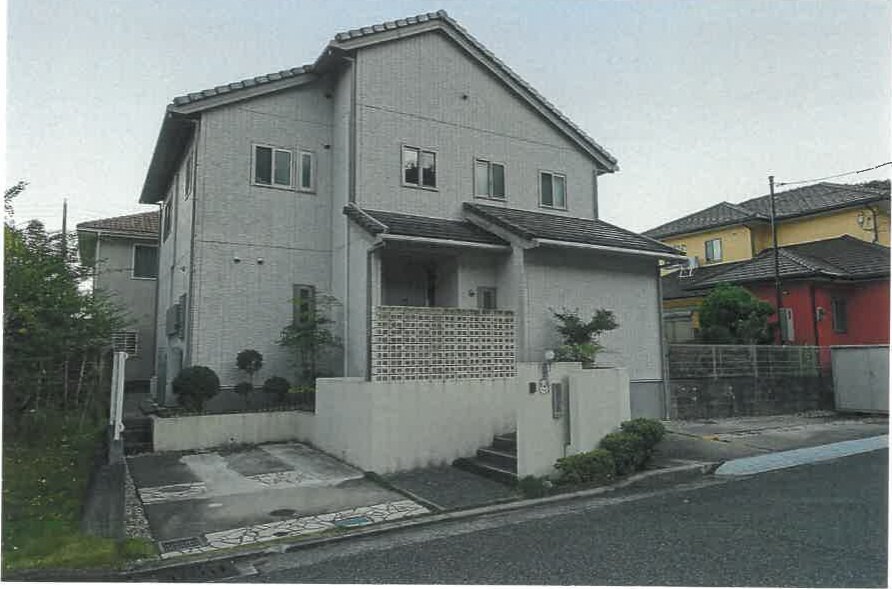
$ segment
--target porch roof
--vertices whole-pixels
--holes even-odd
[[[373,235],[401,236],[502,246],[508,246],[507,242],[495,235],[486,231],[467,221],[418,216],[394,212],[363,209],[353,203],[344,208],[344,213],[353,221]]]
[[[679,258],[683,256],[682,252],[655,240],[599,220],[588,219],[466,202],[462,204],[465,211],[524,239],[533,240],[546,240],[568,244],[580,244],[618,250],[645,252],[652,254],[665,254],[667,258]]]

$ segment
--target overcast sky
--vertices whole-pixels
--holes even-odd
[[[778,181],[809,179],[871,166],[890,160],[891,4],[884,0],[683,2],[679,1],[534,1],[184,0],[8,0],[6,186],[23,179],[31,184],[16,206],[16,221],[38,217],[52,229],[61,226],[62,198],[69,197],[69,223],[145,210],[137,201],[167,102],[177,95],[314,61],[336,32],[442,8],[616,157],[622,170],[600,180],[602,218],[639,232],[722,200],[734,202],[767,193],[767,175],[774,174]],[[888,176],[891,167],[839,180],[857,182]]]

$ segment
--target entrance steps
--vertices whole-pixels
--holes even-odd
[[[508,485],[514,485],[517,481],[517,457],[516,432],[511,432],[494,436],[492,445],[478,449],[476,456],[458,459],[453,462],[453,466],[475,473]]]

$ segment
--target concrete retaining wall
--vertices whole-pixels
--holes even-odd
[[[316,425],[314,413],[300,411],[267,412],[167,417],[153,416],[153,448],[155,452],[211,448],[231,444],[255,444],[298,439],[312,442],[315,436]]]
[[[889,346],[840,346],[831,348],[831,353],[834,387],[835,408],[840,411],[889,413]]]
[[[459,457],[473,455],[478,447],[489,445],[494,435],[514,430],[516,380],[512,378],[452,381],[378,382],[344,378],[345,379],[317,379],[316,414],[316,434],[312,441],[321,449],[365,470],[387,473],[450,462]]]
[[[741,377],[678,379],[671,380],[671,415],[673,419],[694,419],[781,414],[831,408],[831,383],[829,377],[816,376]]]

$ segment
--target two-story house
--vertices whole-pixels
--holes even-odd
[[[662,374],[658,261],[682,259],[675,249],[598,219],[598,178],[619,169],[614,158],[442,11],[337,34],[313,64],[178,97],[167,108],[139,202],[161,204],[162,216],[157,327],[157,375],[161,391],[183,365],[206,365],[217,371],[226,386],[239,381],[235,355],[244,348],[259,349],[266,359],[260,378],[291,374],[287,356],[276,340],[301,306],[322,301],[343,346],[336,373],[373,379],[510,375],[514,361],[541,361],[546,351],[560,344],[550,309],[578,308],[583,315],[603,307],[614,311],[621,327],[605,336],[602,362],[630,367],[634,404],[660,403]],[[432,353],[443,354],[475,338],[483,338],[479,353],[463,356],[439,372],[393,364]],[[400,309],[434,308],[423,320]],[[414,335],[386,338],[402,329],[415,329]]]
[[[104,291],[125,312],[126,328],[113,334],[113,349],[129,353],[125,371],[125,381],[148,384],[154,373],[155,341],[155,295],[158,270],[158,245],[159,211],[152,211],[84,222],[77,225],[79,257],[82,264],[93,269],[92,289]]]
[[[851,185],[824,182],[779,192],[775,196],[775,215],[778,249],[778,276],[782,283],[779,338],[783,342],[818,345],[888,343],[890,200],[888,181]],[[740,284],[776,307],[776,297],[770,194],[735,204],[724,202],[664,224],[644,234],[688,253],[689,261],[682,266],[676,265],[663,276],[664,318],[668,340],[678,342],[693,341],[699,327],[697,309],[710,288],[721,283]]]

